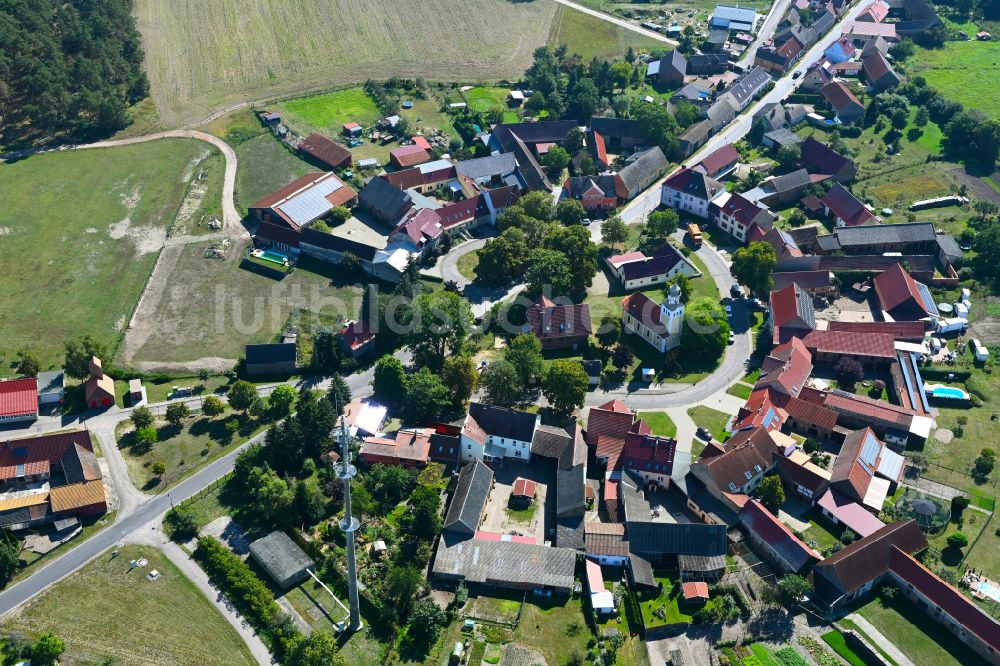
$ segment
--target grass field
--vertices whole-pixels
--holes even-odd
[[[548,664],[566,664],[573,652],[586,653],[587,641],[591,634],[587,630],[581,600],[577,598],[554,597],[550,599],[531,599],[524,603],[520,622],[513,635],[514,641],[524,645],[528,645],[542,653]]]
[[[502,110],[507,108],[506,101],[508,90],[504,88],[494,87],[475,87],[464,91],[462,95],[469,107],[474,111],[478,113],[486,113],[493,110]]]
[[[675,437],[677,430],[676,426],[668,414],[658,411],[638,412],[638,418],[645,420],[650,427],[654,435],[666,437]]]
[[[552,2],[511,3],[506,0],[378,0],[365,4],[363,10],[347,0],[301,0],[295,3],[255,2],[250,10],[241,0],[179,0],[167,3],[156,0],[141,0],[136,3],[137,22],[142,35],[151,92],[165,124],[173,126],[195,121],[235,102],[302,93],[397,76],[442,81],[496,80],[520,76],[529,64],[533,50],[546,42],[556,5]]]
[[[477,278],[477,270],[479,263],[479,251],[477,250],[461,256],[457,263],[458,269],[462,276],[473,281]]]
[[[694,421],[696,425],[706,428],[712,435],[716,441],[723,442],[728,438],[729,433],[724,430],[731,416],[726,413],[701,405],[688,409],[688,413]]]
[[[335,136],[342,134],[342,124],[352,121],[367,126],[377,121],[380,116],[378,108],[372,100],[367,96],[362,88],[356,87],[324,94],[291,100],[275,105],[276,109],[281,113],[283,122],[293,127],[302,134],[314,131]]]
[[[182,479],[236,447],[250,436],[259,425],[237,414],[232,413],[214,418],[199,416],[190,418],[180,427],[159,420],[156,425],[159,441],[148,450],[138,450],[135,446],[135,432],[127,421],[118,425],[117,437],[130,475],[135,485],[147,492],[163,492]],[[160,478],[152,472],[152,466],[157,460],[165,463],[166,471]],[[238,432],[231,434],[226,429],[227,420],[235,420],[242,426]]]
[[[655,597],[643,599],[639,603],[644,623],[647,629],[653,627],[690,621],[692,614],[695,609],[687,605],[682,599],[680,583],[670,578],[658,576],[656,579],[662,586],[659,594]],[[654,614],[662,606],[666,615],[664,617]]]
[[[947,630],[943,628],[909,601],[898,595],[890,606],[884,606],[879,599],[874,599],[856,611],[878,629],[883,635],[916,664],[933,664],[937,666],[976,666],[986,663]]]
[[[106,553],[69,578],[42,592],[1,624],[4,632],[17,631],[33,636],[47,630],[54,631],[65,643],[67,649],[60,663],[123,663],[141,665],[184,664],[226,665],[255,663],[238,634],[205,598],[157,548],[127,545],[114,560]],[[129,561],[141,557],[148,560],[148,566],[129,572]],[[145,575],[154,568],[163,576],[153,583]]]
[[[132,328],[126,341],[126,363],[141,368],[167,367],[204,358],[238,359],[244,352],[245,344],[270,342],[285,326],[290,314],[297,308],[331,315],[341,319],[354,315],[360,306],[361,289],[326,265],[308,259],[301,261],[294,271],[279,282],[238,267],[243,248],[232,248],[226,260],[206,259],[203,255],[205,244],[184,245],[173,260],[168,282],[171,286],[165,293],[147,296],[140,314],[143,324]]]
[[[133,311],[198,164],[211,154],[207,145],[197,141],[172,139],[116,148],[42,154],[11,164],[0,165],[0,198],[5,202],[0,212],[0,263],[10,268],[0,279],[5,315],[0,323],[0,350],[12,356],[15,351],[25,346],[39,357],[44,369],[62,360],[64,341],[87,333],[114,348]]]
[[[263,134],[236,146],[238,165],[235,192],[236,204],[241,213],[245,214],[248,206],[288,184],[298,177],[318,170],[296,156],[276,138],[269,134]]]
[[[945,97],[961,103],[967,108],[979,109],[994,119],[1000,119],[1000,89],[994,85],[983,85],[983,81],[995,81],[1000,74],[1000,42],[969,41],[948,41],[942,49],[930,49],[918,48],[913,56],[907,60],[907,74],[911,76],[918,75],[925,77],[929,85],[939,90]]]
[[[594,58],[609,60],[622,57],[630,45],[636,52],[646,52],[656,49],[672,49],[670,44],[650,38],[590,15],[563,6],[559,6],[552,21],[552,27],[547,41],[552,48],[565,45],[570,54],[578,54],[587,62]]]

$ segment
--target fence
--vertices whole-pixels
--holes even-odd
[[[997,488],[995,483],[977,488],[974,477],[967,471],[961,470],[936,462],[928,461],[924,469],[920,474],[921,478],[951,487],[967,494],[972,505],[990,512],[995,511]]]
[[[226,484],[233,476],[233,472],[231,471],[225,474],[198,491],[191,496],[179,502],[177,506],[186,506],[202,499],[207,495],[214,492]]]

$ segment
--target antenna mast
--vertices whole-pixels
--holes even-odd
[[[350,461],[349,439],[347,431],[345,416],[341,416],[338,432],[338,438],[341,445],[341,460],[335,467],[338,477],[344,481],[345,511],[344,517],[339,523],[340,529],[345,533],[347,549],[347,572],[349,595],[349,624],[347,628],[351,631],[357,631],[362,628],[359,607],[357,574],[355,544],[355,533],[360,527],[359,521],[352,516],[350,481],[356,475],[357,471]]]

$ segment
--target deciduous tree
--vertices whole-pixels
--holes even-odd
[[[579,361],[567,359],[561,359],[555,361],[546,372],[542,385],[543,395],[557,412],[568,413],[583,405],[589,383],[587,375]]]

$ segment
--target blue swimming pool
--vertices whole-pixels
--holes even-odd
[[[284,265],[288,258],[287,256],[281,253],[270,250],[265,250],[259,255],[261,259]]]
[[[939,386],[927,387],[929,390],[932,397],[940,399],[967,400],[969,396],[963,389],[937,385]]]

